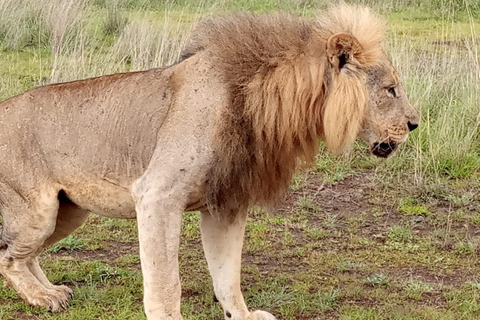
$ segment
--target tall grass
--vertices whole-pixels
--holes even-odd
[[[0,41],[7,50],[19,50],[29,46],[37,46],[39,47],[51,45],[53,53],[57,53],[64,47],[63,43],[68,40],[73,40],[75,33],[78,29],[79,25],[82,20],[82,13],[87,3],[87,0],[52,0],[42,1],[20,0],[0,0]]]
[[[105,4],[106,10],[104,26],[105,34],[110,35],[116,35],[120,33],[127,23],[128,19],[123,15],[123,10],[126,5],[126,0],[107,0]]]
[[[9,50],[18,50],[29,45],[44,45],[45,43],[47,29],[42,18],[41,7],[34,4],[34,2],[26,0],[2,0],[0,3],[0,40],[3,47]]]
[[[188,0],[175,1],[131,0],[0,0],[0,45],[7,53],[38,52],[48,51],[47,57],[37,62],[43,66],[48,65],[50,70],[48,74],[39,74],[36,80],[19,87],[26,89],[40,83],[48,83],[83,78],[116,72],[146,69],[171,64],[177,61],[190,30],[201,17],[214,11],[236,10],[242,7],[257,11],[267,11],[279,6],[306,15],[314,15],[314,10],[332,1],[321,2],[308,0],[248,1],[207,0],[199,2]],[[441,0],[386,0],[379,2],[371,0],[352,0],[347,2],[364,3],[375,7],[386,14],[402,12],[427,16],[440,26],[438,34],[424,38],[418,34],[416,39],[402,30],[397,33],[394,26],[388,44],[388,49],[405,82],[411,101],[421,110],[422,120],[419,130],[413,133],[402,153],[383,164],[387,169],[402,173],[413,172],[418,183],[445,176],[455,178],[467,177],[480,168],[480,61],[478,51],[480,47],[479,30],[474,30],[480,11],[480,3],[464,0],[447,1]],[[455,34],[453,26],[460,20],[470,22],[471,30],[467,33]],[[16,78],[0,79],[0,92],[12,92],[9,88]]]
[[[110,50],[110,55],[117,63],[129,65],[131,69],[136,70],[146,69],[165,65],[169,65],[177,61],[184,46],[187,38],[188,32],[181,23],[171,21],[168,14],[161,23],[152,23],[145,19],[134,21],[127,25],[124,30],[116,40]]]
[[[419,108],[422,117],[420,128],[411,135],[405,150],[396,161],[395,165],[402,170],[409,166],[414,168],[417,182],[424,183],[426,179],[444,177],[460,178],[469,176],[480,168],[480,61],[478,53],[480,38],[474,29],[475,25],[472,19],[470,35],[455,35],[453,31],[446,34],[445,29],[441,30],[435,39],[424,40],[423,44],[404,36],[396,37],[391,41],[389,51],[406,84],[411,102]],[[446,25],[452,24],[453,17],[447,18]]]

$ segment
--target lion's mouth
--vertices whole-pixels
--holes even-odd
[[[394,142],[384,142],[380,143],[374,143],[371,149],[372,153],[376,156],[379,157],[386,158],[397,148],[398,144]]]

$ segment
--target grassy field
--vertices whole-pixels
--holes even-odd
[[[387,17],[389,24],[387,48],[404,81],[411,100],[421,111],[422,123],[396,156],[385,160],[373,158],[360,143],[349,155],[334,157],[322,149],[313,168],[299,170],[285,199],[270,213],[252,210],[244,249],[243,286],[248,306],[270,311],[281,319],[394,319],[398,320],[429,319],[441,320],[480,319],[480,4],[474,1],[414,0],[348,1],[366,3]],[[78,1],[74,0],[0,0],[0,101],[37,85],[123,71],[144,69],[171,63],[176,60],[190,30],[204,15],[245,10],[259,12],[285,11],[311,18],[329,2],[306,0],[203,1],[105,0]],[[83,227],[41,255],[41,264],[52,282],[73,287],[75,296],[66,312],[55,314],[29,307],[10,289],[0,285],[0,319],[143,319],[141,277],[135,221],[103,219],[93,214]],[[184,319],[222,319],[221,307],[213,301],[213,292],[202,251],[198,227],[199,213],[186,213],[180,255]]]

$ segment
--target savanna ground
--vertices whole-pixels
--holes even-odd
[[[299,170],[285,199],[268,213],[253,209],[247,228],[242,284],[249,307],[268,310],[282,319],[453,319],[480,319],[480,80],[480,4],[472,0],[397,0],[363,1],[387,17],[389,24],[387,48],[404,81],[411,100],[421,111],[422,123],[399,153],[386,161],[372,158],[360,143],[349,155],[334,158],[322,149],[313,168]],[[143,69],[171,63],[176,60],[190,30],[202,16],[244,10],[259,12],[284,11],[312,18],[328,2],[305,0],[206,1],[102,0],[0,0],[0,101],[37,85],[122,71]],[[73,287],[76,295],[67,311],[55,314],[29,307],[10,289],[0,285],[0,319],[143,319],[141,277],[135,221],[105,219],[92,214],[85,226],[41,255],[41,263],[52,282]],[[184,315],[185,319],[222,319],[221,307],[213,300],[212,287],[201,248],[198,213],[185,213],[180,256]]]

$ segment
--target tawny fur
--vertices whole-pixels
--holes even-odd
[[[313,161],[319,140],[323,139],[332,151],[340,152],[349,146],[357,136],[368,144],[375,155],[385,157],[406,140],[411,126],[418,124],[418,113],[410,104],[394,68],[381,47],[383,23],[366,9],[340,6],[312,21],[286,16],[263,16],[247,15],[211,20],[200,25],[185,53],[183,61],[170,67],[108,76],[36,88],[0,103],[0,146],[4,156],[0,158],[0,205],[3,229],[0,234],[0,274],[29,304],[57,311],[65,309],[73,291],[69,287],[52,285],[39,266],[37,257],[43,248],[70,234],[84,222],[90,212],[113,218],[137,218],[144,287],[144,305],[147,318],[181,320],[180,300],[181,296],[178,257],[183,211],[202,210],[202,239],[216,296],[224,309],[225,318],[239,320],[274,320],[274,316],[262,311],[249,312],[240,289],[241,252],[248,206],[269,204],[286,189],[298,161]]]
[[[201,23],[193,34],[184,54],[184,59],[202,50],[207,50],[214,61],[222,70],[231,92],[231,104],[223,113],[218,122],[215,140],[217,164],[212,168],[207,180],[207,203],[212,211],[235,212],[241,207],[269,204],[285,191],[293,174],[298,160],[312,161],[317,152],[319,139],[324,138],[328,147],[339,154],[354,142],[361,125],[368,96],[365,83],[365,73],[356,72],[363,67],[376,65],[383,51],[382,45],[384,30],[384,22],[367,9],[344,6],[338,6],[311,21],[284,15],[244,15],[218,18]],[[358,39],[359,45],[352,58],[352,62],[356,68],[347,74],[335,74],[329,64],[326,45],[329,38],[339,32],[348,33]]]

